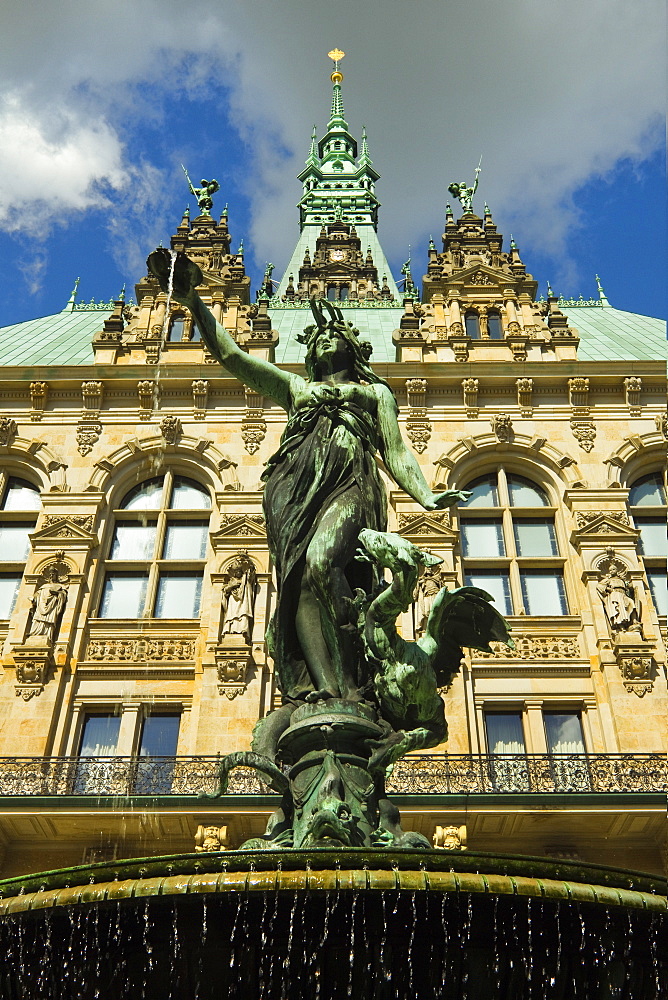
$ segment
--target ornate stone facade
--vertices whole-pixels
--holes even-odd
[[[666,442],[665,369],[659,360],[590,361],[579,355],[578,310],[550,293],[544,301],[516,246],[499,233],[489,212],[446,215],[442,240],[425,248],[428,262],[420,296],[408,267],[396,284],[385,268],[377,232],[376,172],[348,132],[314,142],[304,174],[298,261],[277,283],[270,272],[252,297],[242,249],[233,250],[227,215],[182,219],[171,236],[171,248],[188,252],[205,271],[201,296],[241,349],[300,373],[302,356],[292,334],[310,323],[309,294],[330,294],[363,337],[375,341],[370,363],[392,389],[410,451],[436,492],[479,487],[472,503],[427,511],[400,490],[380,467],[389,495],[388,527],[443,560],[400,622],[402,637],[419,638],[434,587],[487,586],[510,621],[516,649],[465,650],[464,664],[445,697],[449,731],[448,743],[401,765],[428,775],[433,760],[452,770],[464,795],[471,775],[489,774],[489,716],[513,715],[524,740],[522,754],[549,759],[549,718],[565,716],[580,735],[588,759],[659,758],[666,748],[665,614],[655,580],[661,558],[646,550],[665,508],[636,502],[633,491],[664,471]],[[178,720],[178,739],[160,796],[189,796],[184,807],[82,814],[80,830],[54,819],[50,834],[64,863],[76,864],[102,830],[123,857],[141,854],[150,843],[191,851],[194,815],[201,830],[226,828],[232,848],[263,828],[269,808],[251,798],[268,790],[254,777],[239,772],[232,787],[250,806],[211,817],[197,794],[215,786],[218,755],[250,747],[255,724],[280,702],[265,635],[276,600],[262,508],[264,463],[277,450],[286,419],[278,404],[240,386],[205,349],[187,312],[168,303],[153,277],[137,275],[136,303],[113,301],[97,313],[92,364],[55,364],[46,342],[44,365],[9,370],[0,425],[0,506],[11,479],[31,485],[39,501],[26,511],[0,507],[0,527],[22,525],[27,554],[2,570],[17,586],[8,618],[0,620],[2,647],[0,757],[38,761],[39,776],[20,780],[42,794],[46,761],[78,758],[90,719],[116,719],[114,759],[137,762],[148,718]],[[640,843],[644,868],[657,864],[660,816],[654,808],[614,816],[577,796],[554,811],[527,791],[523,810],[471,800],[462,814],[414,804],[403,811],[411,826],[441,847],[463,848],[462,827],[472,849],[544,854],[545,844],[575,844],[584,859],[632,867]],[[32,635],[33,603],[49,565],[65,559],[67,598],[49,635]],[[253,601],[228,613],[233,560],[244,550],[253,566]],[[0,817],[0,842],[7,845],[6,874],[43,867],[43,858],[23,852],[10,824]],[[170,557],[167,538],[174,527],[204,554]],[[145,483],[162,498],[156,507],[124,506],[132,491]],[[616,589],[604,565],[610,545],[627,574]],[[119,582],[137,600],[109,611],[109,596]],[[189,483],[204,492],[208,506],[180,507]],[[622,629],[612,603],[624,595],[637,611],[640,632],[630,607]],[[521,603],[536,578],[546,587],[536,608]],[[600,303],[586,307],[612,324],[616,310]],[[195,617],[179,618],[186,595],[198,602]],[[198,775],[198,793],[184,792],[185,773]],[[346,180],[334,188],[338,152]],[[46,820],[37,808],[29,820],[39,830]],[[180,597],[161,605],[170,584]]]

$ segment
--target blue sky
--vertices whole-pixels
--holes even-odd
[[[61,310],[78,276],[80,299],[107,298],[141,278],[147,253],[161,241],[167,243],[190,197],[180,168],[184,161],[194,180],[215,175],[221,185],[214,209],[227,203],[234,247],[244,238],[247,266],[256,288],[266,260],[273,260],[279,278],[297,238],[299,181],[314,121],[322,134],[332,101],[327,50],[335,45],[345,49],[343,99],[353,134],[367,126],[372,159],[379,172],[380,238],[396,276],[411,243],[416,277],[424,273],[428,237],[441,238],[448,182],[470,178],[481,153],[484,160],[476,208],[487,200],[506,241],[512,232],[530,272],[565,295],[594,294],[597,272],[613,306],[649,315],[665,316],[665,201],[663,4],[655,0],[588,0],[511,0],[503,5],[486,0],[367,4],[253,0],[240,5],[224,0],[203,0],[192,10],[173,0],[120,0],[113,8],[99,0],[65,0],[46,6],[38,0],[6,0],[0,13],[0,326]]]

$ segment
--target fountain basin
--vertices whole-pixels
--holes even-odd
[[[117,1000],[125,996],[179,1000],[211,1000],[224,996],[284,1000],[302,997],[407,998],[454,1000],[561,1000],[618,997],[622,1000],[659,1000],[668,983],[659,937],[666,912],[665,880],[638,872],[537,858],[472,852],[407,850],[242,851],[147,858],[68,869],[0,882],[0,939],[6,958],[0,974],[4,999]]]

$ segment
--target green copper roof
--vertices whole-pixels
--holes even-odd
[[[0,328],[0,366],[84,365],[93,364],[92,336],[101,329],[114,304],[108,302],[103,309],[100,304],[69,306],[60,313]],[[581,361],[659,360],[668,359],[665,321],[601,305],[571,305],[562,307],[571,323],[580,333],[578,356]],[[366,308],[344,306],[344,316],[360,330],[360,336],[373,344],[372,363],[391,362],[396,358],[391,333],[398,327],[403,309],[380,304]],[[290,364],[302,361],[304,349],[295,338],[312,321],[309,308],[269,307],[272,324],[279,332],[280,340],[276,350],[276,362]],[[391,288],[393,283],[388,273]]]
[[[666,323],[662,320],[628,312],[605,305],[570,305],[561,307],[571,325],[577,329],[581,338],[577,356],[582,361],[629,360],[659,360],[668,359],[668,344],[666,340]]]
[[[94,333],[101,329],[113,306],[104,311],[94,307],[90,309],[74,308],[69,303],[65,310],[56,314],[0,328],[0,364],[4,366],[61,365],[85,365],[94,363],[92,340]]]
[[[360,339],[369,341],[374,346],[370,364],[391,362],[395,361],[395,348],[392,342],[392,332],[397,329],[403,312],[403,308],[378,306],[363,308],[346,307],[342,309],[344,318],[360,331]],[[303,362],[305,346],[299,343],[296,338],[313,320],[310,308],[294,308],[278,309],[269,307],[273,327],[278,330],[280,337],[275,356],[278,363],[293,364]]]

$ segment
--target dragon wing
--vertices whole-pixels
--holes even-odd
[[[486,592],[476,587],[462,587],[452,591],[443,588],[435,598],[427,623],[425,636],[418,641],[425,652],[433,658],[432,662],[439,684],[448,684],[458,671],[463,654],[462,646],[492,652],[489,641],[499,641],[514,649],[505,618],[489,603],[494,599]]]

